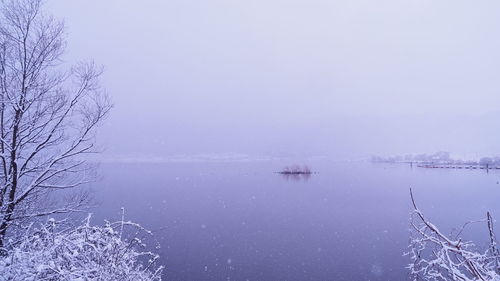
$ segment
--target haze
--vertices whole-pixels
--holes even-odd
[[[106,67],[102,83],[114,100],[115,107],[100,137],[101,142],[106,148],[106,157],[129,156],[166,156],[180,154],[241,153],[253,155],[277,155],[328,156],[350,158],[382,153],[391,154],[445,150],[461,155],[494,154],[500,151],[498,124],[500,102],[498,76],[500,72],[499,3],[495,1],[432,1],[428,0],[388,1],[255,0],[249,1],[223,0],[114,1],[81,0],[77,1],[48,1],[49,10],[66,21],[69,40],[67,62],[90,58]]]

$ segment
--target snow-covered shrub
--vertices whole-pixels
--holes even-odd
[[[410,242],[408,254],[413,262],[408,267],[410,271],[411,280],[442,281],[456,280],[465,281],[474,281],[478,280],[489,281],[500,281],[500,257],[497,245],[497,241],[493,229],[493,221],[489,213],[487,213],[487,218],[478,222],[482,222],[486,224],[488,228],[490,246],[486,250],[482,250],[472,242],[463,240],[457,236],[453,238],[442,233],[435,225],[431,223],[417,207],[412,194],[412,200],[414,208],[411,221],[412,235]],[[458,234],[462,233],[463,229],[473,222],[469,222],[464,225]]]
[[[28,229],[25,236],[18,241],[13,243],[7,251],[7,255],[0,257],[0,280],[36,280],[101,281],[146,281],[161,280],[162,267],[155,266],[159,256],[145,250],[145,245],[138,236],[152,234],[137,224],[123,220],[113,223],[107,222],[102,226],[90,226],[90,215],[80,226],[72,227],[50,220],[38,228],[32,228]]]

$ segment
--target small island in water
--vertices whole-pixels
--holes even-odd
[[[278,171],[279,174],[290,175],[308,175],[312,174],[312,172],[310,168],[306,165],[302,166],[302,167],[298,165],[293,165],[291,166],[287,166],[283,168],[279,173]]]

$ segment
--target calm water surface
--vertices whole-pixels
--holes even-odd
[[[413,187],[420,208],[447,233],[466,221],[484,218],[487,209],[500,219],[500,172],[495,171],[423,169],[410,166],[361,163],[338,163],[323,161],[309,164],[317,173],[308,178],[287,178],[274,173],[288,163],[270,162],[218,163],[118,164],[103,164],[102,168],[103,180],[95,186],[97,199],[101,204],[95,211],[95,221],[99,222],[106,218],[118,218],[120,207],[125,207],[128,219],[135,221],[154,231],[161,248],[162,263],[166,265],[164,280],[177,281],[210,280],[290,281],[325,280],[406,280],[407,274],[405,269],[408,259],[402,255],[408,245],[410,201],[408,188]],[[467,238],[481,240],[487,229],[478,226],[466,232]]]

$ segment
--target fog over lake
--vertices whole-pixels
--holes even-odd
[[[91,159],[102,163],[98,170],[102,178],[91,184],[97,204],[92,210],[96,222],[118,217],[123,206],[128,218],[153,231],[153,246],[158,241],[164,280],[248,280],[265,281],[346,280],[407,280],[410,257],[406,256],[410,239],[411,187],[420,210],[446,234],[453,233],[467,221],[484,219],[488,210],[494,218],[500,218],[500,170],[430,169],[404,163],[369,163],[371,155],[390,156],[444,151],[460,161],[500,156],[500,51],[500,1],[364,0],[167,0],[118,0],[47,1],[48,11],[66,20],[68,43],[62,66],[88,57],[103,67],[102,85],[113,100],[114,108],[97,134],[97,143],[102,153]],[[458,234],[487,250],[490,234],[484,225],[475,225]],[[278,175],[286,165],[309,165],[313,174]],[[452,246],[460,249],[462,240],[457,239]]]
[[[281,168],[284,163],[280,161],[138,164],[107,164],[102,166],[104,177],[101,183],[95,185],[97,197],[102,204],[94,210],[96,220],[118,217],[120,208],[125,207],[129,219],[140,222],[155,233],[155,237],[161,246],[159,252],[166,267],[165,280],[406,280],[408,272],[405,268],[410,260],[402,254],[408,251],[410,198],[408,189],[412,187],[421,209],[447,233],[462,226],[465,221],[483,219],[487,210],[500,217],[500,208],[497,203],[500,192],[500,172],[479,170],[438,170],[386,164],[354,163],[311,160],[311,166],[317,173],[307,178],[287,178],[272,172]],[[463,237],[477,241],[480,246],[487,246],[487,228],[482,225],[465,232]]]
[[[500,69],[499,38],[500,19],[497,12],[500,4],[494,1],[381,1],[268,0],[242,1],[217,0],[125,1],[49,1],[48,6],[55,15],[63,17],[68,27],[68,52],[66,62],[89,58],[106,67],[102,83],[113,98],[115,107],[98,140],[107,148],[105,157],[131,156],[136,157],[183,154],[223,153],[324,155],[347,158],[380,153],[394,154],[448,151],[461,155],[496,154],[500,149],[496,120],[500,117],[497,76]]]

